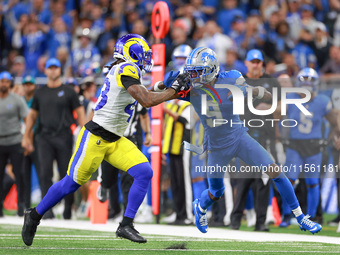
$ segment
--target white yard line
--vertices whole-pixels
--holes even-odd
[[[340,237],[333,237],[323,236],[319,234],[314,235],[310,234],[304,235],[290,234],[272,233],[237,231],[228,229],[216,228],[210,228],[208,233],[204,234],[198,231],[195,226],[176,226],[152,224],[136,224],[136,228],[140,233],[159,236],[168,236],[192,238],[204,239],[227,240],[250,241],[257,242],[312,242],[321,243],[340,244]],[[112,234],[117,229],[118,225],[117,223],[108,222],[107,224],[92,224],[88,221],[60,220],[55,219],[51,220],[42,220],[40,226],[46,227],[61,228],[95,231],[111,232]],[[0,224],[4,224],[23,225],[23,218],[11,216],[0,218]],[[296,225],[296,232],[301,231]],[[39,230],[38,228],[37,237],[39,234]]]
[[[246,252],[251,253],[249,252],[256,253],[271,253],[269,254],[278,253],[287,253],[291,254],[302,253],[320,253],[325,254],[324,251],[312,251],[308,250],[304,251],[305,250],[285,251],[279,251],[257,250],[226,250],[228,249],[223,250],[201,249],[152,249],[146,248],[148,249],[126,248],[90,248],[70,247],[1,247],[1,249],[6,250],[6,249],[11,250],[20,250],[24,249],[31,250],[83,250],[116,251],[163,251],[161,252],[168,251],[172,251],[177,253],[180,252],[194,252],[192,251],[201,252],[239,252],[243,254]],[[337,251],[327,251],[327,254],[339,254],[339,252]]]

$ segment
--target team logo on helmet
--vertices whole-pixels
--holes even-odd
[[[201,62],[202,60],[203,64],[208,64],[209,60],[214,61],[216,61],[216,58],[212,55],[207,52],[203,52],[201,58]]]

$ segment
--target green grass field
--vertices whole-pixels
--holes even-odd
[[[70,254],[74,255],[79,254],[83,255],[88,254],[132,254],[136,255],[143,254],[151,255],[166,254],[254,254],[340,254],[340,245],[332,244],[305,242],[271,242],[267,241],[259,242],[253,242],[228,240],[193,238],[188,238],[169,236],[144,235],[149,241],[145,244],[137,244],[126,240],[115,238],[114,229],[111,233],[107,232],[75,230],[45,227],[39,227],[37,234],[31,247],[26,247],[22,241],[21,236],[21,226],[2,224],[0,227],[0,254]],[[297,226],[292,226],[286,229],[282,229],[272,226],[270,232],[275,233],[309,234],[299,230]],[[336,231],[336,227],[330,227],[325,225],[321,235],[340,236]],[[248,228],[243,224],[241,230],[247,230],[255,235],[251,228]]]

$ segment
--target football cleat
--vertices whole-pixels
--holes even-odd
[[[314,222],[309,219],[311,217],[308,215],[303,215],[303,214],[298,217],[297,218],[298,224],[301,230],[305,231],[307,230],[311,232],[313,234],[320,232],[322,230],[322,226],[319,224]]]
[[[139,234],[139,233],[134,227],[132,223],[130,224],[123,227],[122,227],[120,223],[116,231],[116,236],[118,237],[127,239],[134,242],[141,243],[145,243],[148,241],[143,237]]]
[[[291,216],[289,215],[284,215],[283,218],[282,222],[280,223],[279,227],[285,228],[289,226],[290,224],[291,226]]]
[[[196,199],[193,203],[193,207],[195,218],[195,224],[198,229],[203,233],[207,233],[208,229],[208,219],[206,213],[207,212],[202,212],[199,205],[199,199]]]
[[[24,213],[24,222],[22,230],[22,237],[23,241],[27,246],[31,246],[33,242],[34,237],[36,232],[37,227],[40,223],[40,221],[39,220],[35,220],[31,218],[31,214],[30,214],[32,210],[35,210],[35,208],[28,208]]]

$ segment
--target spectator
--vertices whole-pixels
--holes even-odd
[[[45,55],[43,55],[39,57],[37,65],[37,70],[31,75],[34,76],[36,79],[36,83],[40,85],[41,85],[41,82],[38,82],[39,77],[40,78],[44,78],[46,77],[45,72],[45,65],[48,59],[49,58]]]
[[[28,113],[28,109],[23,99],[13,93],[10,92],[11,83],[13,79],[7,71],[0,73],[0,147],[0,182],[1,186],[0,191],[0,217],[3,217],[3,213],[2,209],[4,198],[2,194],[2,186],[5,168],[9,160],[12,165],[15,178],[15,182],[17,186],[18,198],[18,216],[23,216],[24,210],[24,181],[22,171],[24,154],[20,144],[22,138],[21,129],[21,121],[26,119]]]
[[[27,73],[33,74],[37,71],[36,65],[37,67],[38,58],[44,54],[46,50],[46,42],[47,38],[46,33],[48,28],[42,24],[36,21],[31,19],[27,25],[20,23],[16,29],[15,33],[13,35],[13,46],[18,49],[23,48],[23,55],[26,61],[26,69]]]
[[[172,40],[172,44],[168,47],[167,46],[166,55],[166,63],[170,63],[169,62],[171,59],[172,53],[174,49],[178,46],[182,44],[186,44],[193,48],[193,46],[196,44],[192,40],[188,38],[186,31],[185,25],[179,20],[176,20],[173,25],[173,27],[170,32],[170,35]]]
[[[91,76],[86,76],[82,81],[80,87],[80,93],[81,97],[80,100],[85,109],[85,116],[89,116],[91,113],[94,105],[96,101],[95,95],[96,93],[97,87],[95,83],[95,79]]]
[[[323,67],[320,71],[320,73],[322,73],[324,78],[339,78],[340,76],[340,48],[336,46],[331,46],[333,47],[330,47],[329,55],[329,59],[328,59]]]
[[[303,4],[299,9],[301,12],[301,25],[300,23],[301,29],[306,29],[314,33],[318,23],[319,22],[315,20],[314,15],[314,7],[311,5],[307,4]]]
[[[47,78],[47,84],[36,92],[34,96],[30,112],[28,116],[27,124],[22,144],[28,153],[33,151],[33,143],[31,135],[33,126],[39,117],[39,131],[36,138],[36,144],[38,148],[38,153],[40,165],[41,173],[40,177],[42,194],[44,196],[49,188],[52,184],[53,168],[53,160],[57,160],[60,176],[63,177],[66,175],[68,164],[72,154],[72,133],[70,127],[74,121],[72,112],[76,111],[79,125],[83,126],[85,121],[84,112],[84,108],[80,104],[78,97],[74,91],[62,83],[60,76],[61,75],[60,62],[56,59],[52,58],[47,61],[45,67],[45,71]],[[73,201],[73,194],[65,198],[65,209],[63,215],[64,219],[71,219],[71,208]],[[48,211],[44,217],[47,218],[54,218],[53,211]]]
[[[101,34],[99,34],[98,38],[95,45],[96,45],[102,56],[104,55],[107,48],[108,41],[112,38],[117,38],[118,34],[118,32],[113,30],[113,22],[111,18],[110,17],[106,17],[104,21],[104,28]]]
[[[230,38],[234,41],[235,45],[240,45],[244,38],[246,30],[246,25],[245,21],[242,17],[236,16],[233,20],[231,26],[231,30],[229,34]]]
[[[27,155],[25,155],[24,160],[24,198],[25,196],[24,203],[25,209],[27,209],[31,207],[31,176],[33,164],[34,164],[38,177],[39,179],[40,175],[40,165],[39,163],[37,149],[35,141],[35,137],[38,127],[38,120],[35,126],[34,125],[33,134],[33,141],[35,149],[31,154]],[[24,95],[23,97],[25,101],[28,108],[31,108],[36,87],[34,77],[30,76],[25,76],[22,82],[24,91]]]
[[[148,29],[145,23],[142,19],[137,19],[133,24],[132,29],[132,33],[141,35],[142,36],[145,38],[147,38],[147,35]]]
[[[288,54],[288,53],[284,55],[283,59],[283,63],[286,67],[285,72],[287,74],[291,77],[295,77],[299,71],[299,68],[297,64],[296,65],[296,60],[294,56],[292,54]]]
[[[241,57],[241,58],[245,58],[246,52],[253,48],[261,48],[264,44],[264,42],[265,36],[260,23],[259,22],[259,17],[257,16],[249,16],[247,20],[246,27],[246,31],[242,41],[240,45],[240,49],[239,53]]]
[[[300,35],[301,21],[301,17],[299,11],[300,4],[300,0],[288,0],[288,12],[286,18],[286,20],[290,27],[290,33],[289,35],[292,40],[296,42],[297,41],[298,41]]]
[[[244,17],[244,13],[239,9],[237,7],[237,1],[235,0],[222,0],[222,5],[223,9],[217,12],[217,22],[220,27],[221,27],[224,34],[229,35],[232,21],[236,16],[243,17]]]
[[[72,72],[71,65],[71,60],[69,54],[69,50],[67,47],[63,46],[62,46],[57,49],[57,54],[56,56],[59,61],[60,61],[61,65],[61,72],[62,76],[67,77],[71,77]]]
[[[244,76],[247,72],[247,69],[244,63],[238,59],[237,47],[233,46],[226,51],[226,60],[225,64],[220,66],[220,70],[221,72],[225,71],[236,70],[240,71]]]
[[[102,59],[101,64],[103,65],[109,62],[112,62],[113,60],[112,51],[113,53],[116,41],[113,39],[109,39],[111,40],[108,40],[105,52],[104,51],[104,55],[102,55]]]
[[[208,47],[213,50],[215,51],[218,56],[225,56],[228,49],[232,47],[233,46],[233,42],[228,36],[221,33],[221,29],[220,28],[215,21],[211,20],[205,24],[204,30],[205,32],[203,38],[197,42],[197,47]],[[220,64],[225,64],[226,62],[226,58],[220,58],[219,60]]]
[[[57,50],[58,48],[63,46],[69,48],[71,47],[71,37],[67,30],[67,28],[66,24],[63,20],[62,18],[57,18],[53,21],[53,25],[49,32],[48,47],[48,52],[50,57],[56,57]]]
[[[80,75],[80,66],[85,62],[100,62],[100,55],[98,49],[92,45],[91,40],[91,32],[90,30],[86,28],[79,34],[80,42],[80,46],[79,48],[75,48],[71,53],[72,69],[75,75]]]
[[[16,56],[14,60],[13,64],[10,70],[10,73],[15,77],[23,77],[25,73],[26,66],[26,62],[24,57],[22,56]]]
[[[314,39],[310,44],[316,56],[317,60],[318,67],[321,68],[323,67],[328,59],[330,48],[332,44],[328,35],[326,26],[321,22],[318,22],[314,33]]]
[[[304,69],[302,68],[308,67],[315,68],[317,62],[315,54],[311,47],[307,46],[309,45],[306,43],[312,39],[312,35],[310,31],[306,29],[302,29],[300,35],[300,40],[291,52],[291,54],[295,57],[297,65],[299,66],[299,69]]]
[[[65,7],[64,0],[57,0],[51,2],[51,9],[53,13],[53,19],[55,20],[59,19],[59,18],[63,20],[63,21],[66,25],[66,28],[68,28],[67,32],[70,33],[72,32],[73,23],[73,19],[69,14],[65,13]]]

